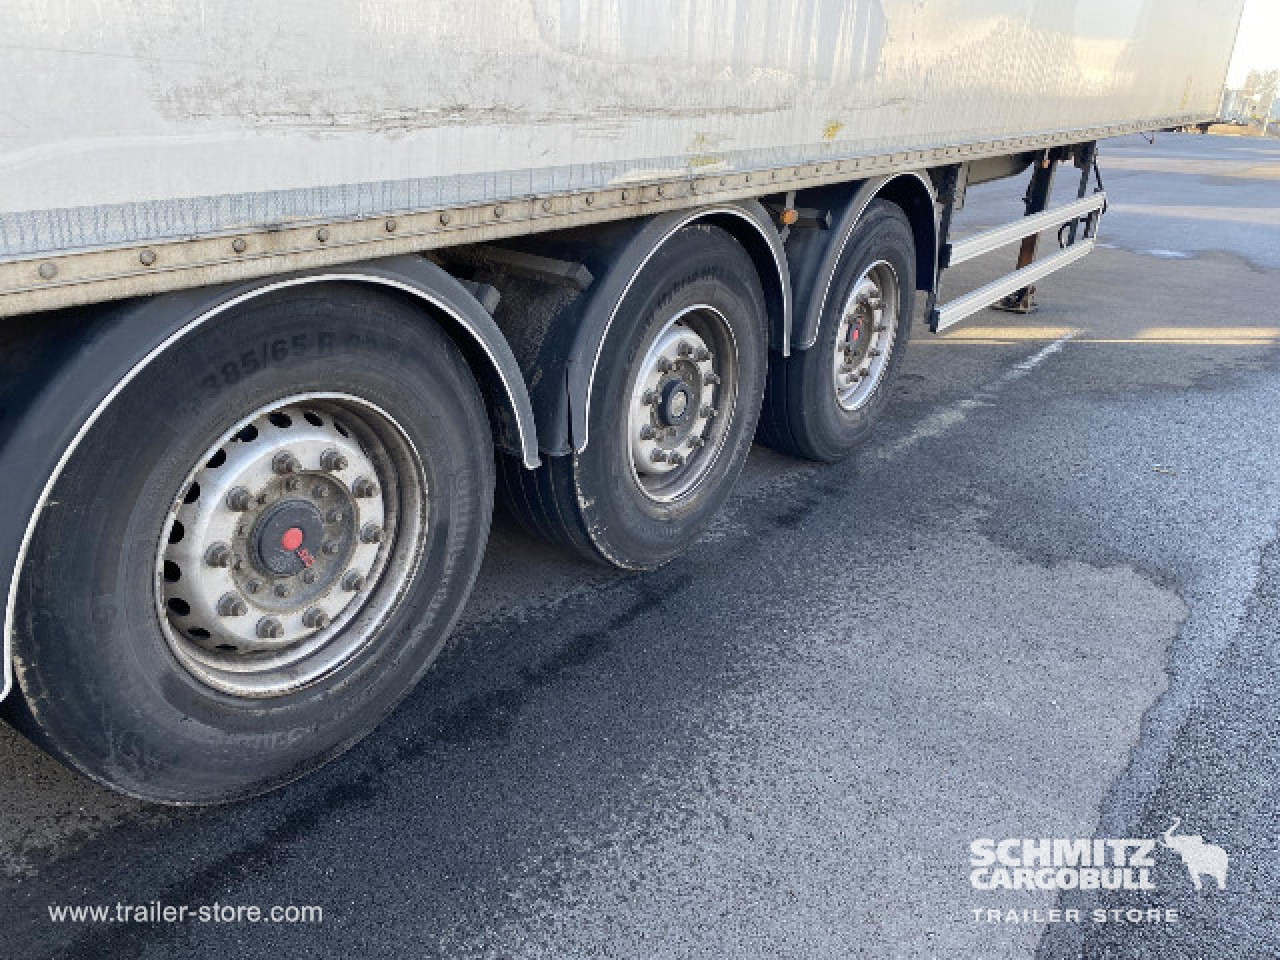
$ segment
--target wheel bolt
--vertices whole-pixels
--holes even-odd
[[[698,348],[693,355],[694,360],[698,362],[704,362],[709,360],[711,356],[710,352],[705,348]]]
[[[675,466],[681,466],[684,462],[684,458],[679,452],[673,452],[668,455],[668,462]]]
[[[205,552],[205,562],[212,567],[224,568],[230,565],[232,555],[230,550],[226,543],[218,542],[211,545]]]
[[[682,342],[678,347],[678,354],[682,357],[690,357],[693,353],[693,349],[690,344]]]
[[[700,415],[704,418],[711,419],[718,415],[718,410],[710,405],[703,405],[700,410]]]
[[[672,363],[665,355],[659,357],[656,364],[658,370],[663,373],[669,372],[672,368]]]
[[[217,607],[219,615],[225,617],[236,617],[245,615],[248,611],[247,603],[236,593],[227,593],[220,598]]]
[[[323,452],[320,459],[321,468],[326,471],[336,472],[347,469],[349,463],[347,458],[339,451],[334,449],[330,449]]]
[[[662,463],[667,462],[668,457],[665,451],[655,448],[651,454],[651,460],[656,463]]]
[[[703,385],[717,385],[721,383],[721,379],[719,375],[713,372],[711,373],[703,374],[702,381]]]
[[[252,496],[246,488],[242,487],[236,487],[229,491],[226,497],[226,503],[229,509],[239,512],[247,511],[252,504]]]
[[[325,541],[322,546],[322,552],[326,555],[332,556],[337,554],[340,549],[340,545],[338,541],[329,540],[331,541]]]
[[[284,629],[282,624],[277,618],[271,617],[264,617],[258,622],[256,632],[259,637],[265,639],[278,639],[284,636]]]
[[[292,454],[286,451],[282,451],[274,456],[272,460],[272,469],[276,474],[285,475],[291,474],[301,470],[301,465],[297,458]]]
[[[658,393],[653,390],[646,390],[643,394],[641,399],[644,404],[652,406],[657,404],[660,398]]]
[[[361,528],[360,535],[361,540],[366,543],[377,543],[381,541],[383,536],[382,528],[377,523],[367,523]]]
[[[641,427],[639,434],[641,440],[650,440],[654,438],[656,434],[654,427],[650,425],[645,425]]]
[[[288,596],[290,592],[288,585],[283,583],[279,583],[274,586],[273,591],[275,595],[280,598],[284,598]]]
[[[314,571],[310,569],[307,569],[302,572],[301,577],[304,583],[309,585],[314,583],[316,580],[316,575]]]
[[[300,480],[295,476],[289,476],[284,482],[284,488],[286,491],[293,492],[297,491],[300,485]]]
[[[246,587],[247,591],[251,594],[257,594],[262,588],[262,582],[257,579],[252,579],[247,582]]]
[[[699,435],[690,436],[687,442],[689,447],[692,449],[696,449],[705,445],[705,439]]]
[[[356,479],[352,485],[352,492],[356,498],[371,498],[377,495],[379,491],[377,483],[370,479],[365,477],[361,477]]]
[[[347,591],[354,592],[361,590],[365,584],[365,577],[357,571],[351,570],[343,577],[342,584],[343,589]]]
[[[307,610],[304,614],[302,619],[303,625],[311,629],[322,629],[329,624],[329,617],[327,613],[321,609],[313,607]]]

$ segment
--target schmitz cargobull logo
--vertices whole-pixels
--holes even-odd
[[[1186,867],[1196,890],[1203,890],[1201,876],[1213,877],[1219,890],[1225,889],[1229,857],[1222,847],[1206,842],[1202,836],[1175,833],[1183,821],[1177,816],[1159,839],[1133,838],[980,838],[970,843],[971,887],[980,891],[1031,890],[1156,890],[1151,874],[1156,865],[1155,852],[1162,847],[1177,852]]]

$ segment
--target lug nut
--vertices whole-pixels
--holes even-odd
[[[310,569],[307,569],[302,572],[301,577],[304,583],[309,585],[315,583],[316,579],[316,575],[314,571]]]
[[[230,565],[232,555],[230,550],[226,543],[218,542],[211,545],[205,552],[205,561],[210,567],[224,568]]]
[[[705,445],[705,439],[699,435],[689,436],[687,444],[691,449],[698,449]]]
[[[246,488],[242,487],[236,487],[229,491],[226,497],[226,503],[229,509],[239,512],[247,511],[252,504],[252,496]]]
[[[711,356],[710,352],[705,348],[698,348],[694,353],[693,357],[696,362],[704,362],[709,360]]]
[[[703,385],[718,385],[721,383],[721,379],[719,375],[713,372],[711,373],[703,374],[702,381]]]
[[[888,328],[887,324],[882,323],[878,323],[873,326],[873,332],[885,332]]]
[[[246,587],[247,591],[251,594],[257,594],[262,588],[262,582],[257,579],[252,579],[247,582]]]
[[[283,598],[287,597],[291,591],[286,583],[279,583],[274,586],[273,591],[276,597]]]
[[[640,439],[645,440],[650,440],[654,438],[657,433],[652,425],[645,425],[641,427],[639,434]]]
[[[365,543],[377,543],[381,541],[383,536],[382,528],[377,523],[367,523],[361,528],[360,535],[361,540]]]
[[[320,459],[321,468],[326,471],[335,472],[341,471],[347,469],[349,463],[347,458],[339,450],[331,449],[323,452]]]
[[[256,630],[258,637],[265,639],[278,639],[284,636],[284,629],[282,624],[277,618],[271,617],[264,617],[258,622]]]
[[[342,578],[342,586],[345,591],[356,592],[364,588],[365,582],[365,577],[357,571],[351,570]]]
[[[328,511],[325,516],[326,523],[334,524],[341,522],[344,517],[344,511],[340,508],[333,508]]]
[[[220,616],[227,617],[236,617],[245,615],[248,611],[247,603],[236,593],[227,593],[218,600],[217,610]]]
[[[651,406],[657,404],[660,398],[658,393],[653,390],[646,390],[643,394],[641,399],[644,404]]]
[[[683,342],[679,344],[677,352],[682,357],[690,357],[693,353],[693,347],[687,343]]]
[[[707,419],[711,419],[718,415],[718,410],[710,405],[703,405],[700,409],[700,416]]]
[[[658,370],[663,373],[669,372],[672,368],[672,362],[664,355],[658,358],[656,365]]]
[[[321,499],[327,496],[328,490],[323,484],[318,484],[311,489],[312,497],[316,499]]]
[[[666,452],[660,449],[656,448],[651,452],[651,460],[656,463],[662,463],[667,462],[668,457]]]
[[[332,556],[337,554],[340,549],[340,545],[338,541],[329,540],[331,541],[325,541],[322,546],[322,552],[326,555]]]
[[[301,470],[301,465],[297,458],[292,454],[286,451],[282,451],[274,456],[272,460],[272,469],[276,474],[285,475],[291,474]]]
[[[286,491],[293,492],[297,491],[300,485],[300,480],[295,476],[289,476],[284,482],[284,488]]]
[[[355,497],[360,498],[371,498],[377,495],[379,491],[377,483],[366,477],[361,477],[356,479],[352,485],[352,492]]]
[[[872,357],[877,357],[882,355],[882,351],[878,349],[872,349],[868,351],[868,355]]]
[[[668,462],[675,466],[681,466],[684,462],[684,458],[679,452],[673,452],[668,455]]]
[[[329,624],[329,617],[327,613],[319,608],[314,607],[307,610],[304,614],[302,619],[303,625],[311,629],[322,629]]]

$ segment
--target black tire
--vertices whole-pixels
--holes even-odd
[[[883,410],[907,346],[914,310],[916,256],[912,228],[903,210],[891,201],[873,200],[856,224],[831,277],[813,346],[784,357],[776,351],[770,352],[769,374],[760,433],[760,441],[782,452],[820,462],[836,462],[856,451]],[[864,403],[850,411],[837,403],[831,361],[844,308],[855,284],[868,267],[883,260],[890,263],[898,279],[899,302],[890,354],[875,389]]]
[[[112,401],[69,460],[34,535],[20,579],[14,655],[21,668],[6,711],[18,727],[65,764],[120,792],[168,804],[219,802],[267,791],[317,768],[364,737],[409,692],[440,651],[465,602],[480,564],[490,523],[494,479],[489,425],[479,390],[459,351],[430,318],[409,304],[353,285],[315,285],[258,298],[188,334],[150,364]],[[200,681],[176,656],[156,613],[156,554],[171,501],[198,457],[251,412],[286,396],[336,391],[375,405],[392,416],[421,458],[426,522],[417,566],[364,644],[325,675],[282,694],[255,698],[230,694]]]
[[[728,232],[708,224],[682,228],[656,251],[622,301],[602,346],[588,417],[588,444],[580,454],[546,458],[538,470],[530,472],[504,456],[502,486],[506,503],[529,530],[607,565],[634,570],[653,569],[673,559],[694,541],[728,496],[749,451],[758,418],[767,367],[767,307],[759,277],[749,255]],[[686,493],[664,503],[645,494],[628,457],[628,404],[634,373],[644,351],[671,318],[697,303],[714,308],[726,321],[737,349],[736,398],[716,451],[697,484]]]

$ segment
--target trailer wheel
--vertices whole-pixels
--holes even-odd
[[[750,448],[763,393],[767,362],[767,309],[759,277],[748,254],[729,233],[712,225],[687,226],[663,243],[636,278],[618,308],[600,350],[588,417],[587,448],[571,456],[545,457],[543,466],[532,474],[509,463],[506,475],[509,502],[532,529],[604,563],[627,569],[652,569],[674,558],[693,541],[726,499]]]
[[[831,278],[813,346],[786,357],[771,352],[769,378],[760,439],[781,451],[821,462],[835,462],[851,454],[863,440],[883,408],[907,342],[914,309],[915,253],[911,225],[900,207],[886,200],[873,201],[855,226]]]
[[[19,688],[8,709],[21,728],[67,764],[118,791],[161,802],[216,802],[267,790],[307,772],[363,737],[413,686],[441,648],[469,593],[481,559],[491,512],[493,477],[488,421],[478,388],[453,342],[417,309],[355,286],[327,286],[264,296],[191,332],[143,369],[107,407],[67,463],[35,532],[22,573],[15,643]]]

